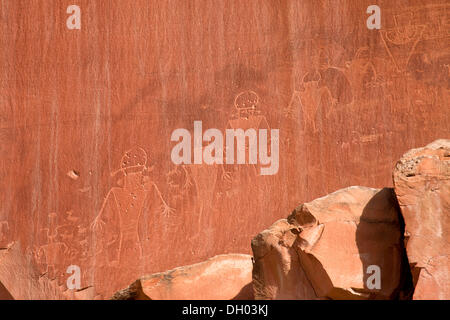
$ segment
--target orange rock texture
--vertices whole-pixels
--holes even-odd
[[[248,300],[253,299],[252,276],[252,258],[248,255],[231,254],[227,255],[219,255],[197,264],[178,268],[165,272],[142,277],[127,288],[116,293],[112,298],[119,300],[231,300],[235,299],[244,300]]]
[[[422,148],[410,150],[399,160],[393,170],[394,188],[375,189],[364,187],[351,187],[340,190],[297,207],[288,218],[279,220],[254,238],[252,244],[255,262],[253,270],[253,285],[256,299],[428,299],[449,300],[449,269],[450,238],[448,227],[450,212],[450,140],[440,139]],[[374,272],[379,272],[379,286],[372,281]]]
[[[405,152],[450,135],[450,93],[449,0],[376,1],[381,13],[380,29],[369,29],[368,0],[272,0],[250,1],[228,0],[156,1],[72,0],[1,0],[0,9],[0,292],[15,298],[82,299],[107,299],[142,277],[201,262],[218,255],[253,253],[250,244],[254,237],[300,205],[349,186],[369,186],[348,209],[347,223],[327,214],[339,209],[324,204],[324,211],[311,213],[316,222],[306,226],[297,221],[292,232],[293,218],[274,226],[273,238],[286,237],[287,247],[274,245],[270,259],[291,259],[295,252],[301,253],[303,261],[292,261],[285,274],[268,271],[266,284],[278,277],[309,284],[301,288],[289,282],[262,295],[268,298],[310,297],[353,298],[361,297],[390,298],[403,294],[397,290],[399,268],[403,260],[378,262],[392,272],[379,295],[364,287],[363,269],[372,263],[366,251],[375,249],[374,258],[384,255],[400,260],[399,243],[403,236],[402,221],[397,221],[394,209],[369,212],[369,216],[384,213],[379,224],[362,223],[363,209],[380,191],[386,208],[393,206],[385,188],[392,188],[392,168]],[[429,191],[427,199],[401,197],[403,190],[420,178],[396,175],[395,188],[406,224],[407,250],[415,267],[413,281],[433,283],[435,297],[447,297],[448,288],[442,288],[446,275],[439,267],[445,263],[444,241],[448,216],[446,200],[441,198],[445,184],[433,160],[423,160],[419,169],[427,171],[427,178],[417,182],[417,190],[433,182],[441,191]],[[176,144],[171,135],[179,129],[190,135],[192,160],[213,141],[195,139],[195,123],[201,121],[203,134],[213,128],[225,137],[225,130],[253,130],[259,134],[269,130],[268,144],[278,147],[276,171],[268,175],[260,174],[266,166],[259,151],[255,163],[250,161],[250,149],[242,164],[223,162],[175,163],[171,157]],[[316,282],[305,265],[299,272],[287,272],[301,263],[326,266],[327,283]],[[348,251],[336,249],[330,257],[340,263],[328,265],[320,250],[331,250],[341,241],[349,246]],[[420,205],[442,210],[425,219],[413,217]],[[306,241],[319,241],[310,248],[291,239],[301,228]],[[79,7],[80,28],[71,28],[72,5]],[[356,274],[339,277],[339,265]],[[427,228],[437,228],[434,236],[421,237]],[[224,157],[231,154],[231,148],[216,148]],[[382,232],[390,233],[379,243],[374,243]],[[370,234],[359,234],[365,224]],[[362,240],[350,243],[349,236]],[[428,241],[437,243],[430,249]]]
[[[270,228],[262,232],[253,240],[252,245],[255,258],[254,278],[256,297],[263,299],[312,299],[316,298],[329,299],[392,299],[397,297],[403,285],[403,272],[405,264],[400,218],[400,214],[393,190],[388,188],[382,190],[363,187],[349,187],[297,207],[287,219],[278,221]],[[366,285],[370,266],[380,267],[380,288],[371,288]]]
[[[406,225],[406,237],[409,262],[412,266],[416,284],[414,294],[414,299],[435,299],[450,300],[450,163],[450,140],[438,140],[422,148],[414,149],[406,153],[397,163],[393,174],[394,178],[395,190]]]

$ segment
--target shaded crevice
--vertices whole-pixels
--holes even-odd
[[[409,237],[405,235],[405,230],[406,226],[405,221],[400,208],[397,197],[395,193],[393,193],[394,200],[396,211],[397,211],[400,228],[401,239],[400,244],[400,249],[402,253],[401,270],[401,275],[400,284],[398,288],[397,293],[394,297],[399,300],[412,300],[414,292],[416,281],[413,281],[413,266],[409,262],[406,249],[406,244]]]

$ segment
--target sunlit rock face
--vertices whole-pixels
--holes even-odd
[[[252,243],[255,259],[255,266],[253,275],[256,298],[265,299],[392,299],[397,298],[404,285],[404,269],[410,267],[405,264],[403,245],[401,218],[392,188],[386,188],[381,190],[364,187],[349,187],[297,207],[286,220],[279,220],[270,228],[259,234]],[[374,272],[379,273],[379,284],[371,279]]]
[[[143,276],[128,287],[115,293],[112,299],[117,300],[231,300],[235,299],[244,300],[248,300],[253,299],[252,276],[252,259],[250,255],[236,254],[229,254],[227,255],[219,255],[197,264],[181,267],[161,273]]]
[[[406,225],[406,245],[409,261],[412,267],[416,282],[414,295],[414,299],[450,299],[450,245],[450,140],[438,140],[424,147],[411,150],[404,155],[397,163],[394,170],[394,180],[395,190]]]
[[[217,255],[234,253],[251,254],[250,240],[299,205],[349,186],[392,187],[392,168],[405,151],[448,136],[450,123],[448,13],[448,0],[375,1],[381,10],[381,29],[367,29],[367,0],[242,1],[217,0],[211,1],[80,1],[81,29],[67,29],[67,3],[63,1],[2,1],[0,25],[0,250],[0,281],[14,298],[37,297],[49,298],[76,297],[106,299],[143,276],[201,262]],[[226,130],[255,130],[259,134],[267,130],[267,145],[257,150],[279,150],[278,166],[271,165],[270,175],[260,174],[269,167],[258,152],[256,162],[250,161],[248,147],[242,164],[225,161],[231,150],[223,142],[223,163],[194,162],[195,154],[207,148],[212,141],[194,141],[194,122],[201,121],[204,130],[217,129],[226,141]],[[175,164],[170,157],[177,143],[170,138],[176,129],[186,129],[192,139],[192,163]],[[313,296],[308,286],[296,295]],[[22,274],[19,284],[10,282]],[[290,275],[302,281],[306,275]],[[279,138],[269,135],[279,129]]]

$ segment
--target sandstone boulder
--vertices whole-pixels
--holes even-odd
[[[313,289],[300,263],[294,244],[298,237],[299,228],[290,224],[286,219],[281,219],[276,222],[268,229],[262,232],[252,240],[252,246],[255,262],[253,272],[253,284],[254,294],[256,299],[292,299],[309,300],[318,298]]]
[[[405,265],[402,232],[402,223],[393,190],[386,188],[381,190],[364,187],[349,187],[297,207],[287,219],[278,221],[272,227],[258,235],[252,243],[255,260],[253,278],[255,297],[259,299],[311,299],[320,298],[343,299],[389,299],[397,297],[404,283],[402,271]],[[373,266],[379,267],[381,284],[377,287],[368,286],[369,277],[374,274]]]
[[[404,155],[396,164],[393,175],[395,191],[405,222],[408,258],[413,270],[415,284],[414,299],[450,299],[450,265],[449,261],[450,249],[450,164],[450,140],[438,140],[425,147],[411,150]]]
[[[13,242],[6,247],[0,249],[0,300],[8,299],[25,300],[85,300],[90,299],[93,295],[93,291],[91,287],[85,288],[80,288],[80,290],[68,290],[67,286],[58,284],[57,279],[49,279],[47,272],[42,274],[31,263],[32,259],[29,253],[23,251],[19,243]]]
[[[252,260],[251,256],[242,254],[228,254],[224,255],[219,255],[197,264],[176,268],[172,270],[142,277],[125,289],[121,290],[114,295],[111,299],[118,300],[191,300],[226,300],[237,299],[246,300],[253,299],[252,280]]]
[[[1,282],[0,283],[0,300],[13,300],[13,298],[9,291],[5,288]]]

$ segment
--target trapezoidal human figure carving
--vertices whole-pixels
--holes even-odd
[[[249,129],[259,130],[261,129],[265,129],[270,133],[270,127],[265,115],[261,111],[259,108],[260,99],[257,93],[251,90],[240,92],[235,98],[234,103],[234,109],[232,114],[226,125],[226,129],[241,129],[245,132]],[[248,171],[249,169],[253,173],[246,172],[252,177],[259,175],[259,165],[255,164],[249,164],[242,166]],[[225,165],[230,170],[224,170],[223,177],[225,181],[231,182],[231,170],[232,165]],[[249,155],[249,145],[245,142],[245,154],[247,158]],[[225,154],[230,151],[225,148]],[[267,143],[270,145],[270,136]],[[245,163],[249,163],[247,159]],[[234,167],[237,171],[237,167]]]
[[[144,172],[150,170],[147,166],[148,157],[146,151],[139,147],[135,147],[125,152],[121,160],[120,169],[111,174],[115,175],[119,173],[123,175],[123,185],[119,187],[114,187],[110,189],[97,216],[91,226],[97,241],[96,255],[101,255],[109,264],[121,266],[125,263],[138,265],[139,260],[143,257],[146,242],[150,241],[148,233],[152,213],[160,213],[167,219],[174,210],[168,206],[155,182],[148,179]]]

